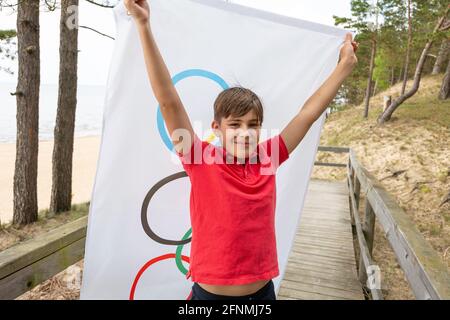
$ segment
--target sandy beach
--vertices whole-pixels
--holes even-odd
[[[100,136],[76,137],[74,144],[73,167],[72,190],[73,195],[72,204],[89,201],[91,196],[95,175],[100,143]],[[0,143],[0,150],[0,220],[2,224],[7,223],[11,221],[13,216],[13,183],[15,160],[15,143]],[[53,140],[48,141],[40,141],[39,145],[38,168],[38,204],[39,210],[45,209],[49,207],[51,193]]]

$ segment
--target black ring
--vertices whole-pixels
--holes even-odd
[[[184,240],[170,240],[159,237],[154,231],[150,228],[149,223],[147,216],[147,211],[150,201],[153,196],[161,187],[170,182],[180,178],[187,177],[187,172],[183,171],[169,176],[163,179],[158,182],[150,189],[145,198],[142,205],[141,214],[141,222],[144,230],[147,235],[153,240],[159,243],[167,245],[183,245],[191,242],[192,237]]]

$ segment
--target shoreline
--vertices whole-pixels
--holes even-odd
[[[74,136],[74,142],[78,139],[91,138],[96,137],[100,138],[101,136],[101,134],[90,134],[86,135]],[[0,145],[9,145],[16,144],[16,141],[0,141]],[[51,139],[39,139],[39,143],[44,142],[50,142],[54,140],[53,138]]]
[[[101,135],[87,135],[85,136],[79,136],[74,138],[73,164],[72,181],[72,204],[90,201],[96,170],[97,161],[99,154]],[[6,224],[12,222],[13,212],[13,182],[15,163],[16,142],[0,142],[0,169],[0,220],[1,224]],[[39,211],[49,207],[51,193],[52,175],[52,156],[54,139],[47,140],[39,140],[38,169],[37,187],[38,207]]]

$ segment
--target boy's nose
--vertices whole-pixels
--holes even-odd
[[[250,136],[248,135],[238,135],[236,138],[238,142],[249,142],[250,138]]]
[[[238,137],[242,137],[249,136],[249,133],[248,128],[242,127],[238,129],[237,128],[236,136]]]

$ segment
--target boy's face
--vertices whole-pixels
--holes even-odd
[[[212,123],[212,128],[217,136],[220,138],[222,145],[229,153],[240,159],[248,158],[251,153],[255,150],[259,142],[259,138],[261,127],[261,125],[254,110],[253,110],[240,117],[229,116],[228,118],[222,118],[220,123],[214,120]]]

